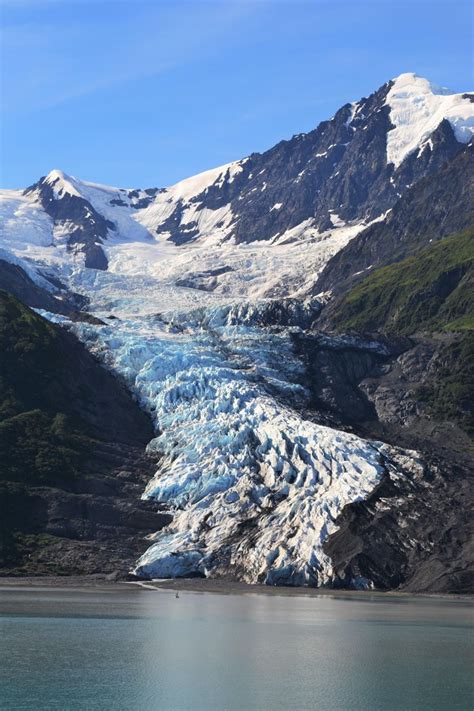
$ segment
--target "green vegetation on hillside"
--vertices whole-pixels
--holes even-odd
[[[418,389],[419,400],[427,404],[435,420],[455,421],[469,433],[474,433],[474,229],[470,228],[432,245],[404,260],[376,270],[353,288],[337,305],[332,315],[333,323],[339,331],[377,332],[408,335],[424,333],[449,332],[458,334],[440,347],[435,365],[426,384]]]
[[[67,393],[62,384],[69,378],[67,353],[57,328],[47,322],[6,292],[0,292],[0,459],[2,463],[0,480],[39,484],[53,483],[59,480],[69,480],[75,476],[92,443],[86,423],[72,411],[73,403],[67,401]]]
[[[462,331],[474,329],[474,228],[469,228],[461,233],[447,238],[424,249],[417,254],[402,261],[377,269],[350,291],[337,307],[333,318],[338,330],[377,331],[410,334],[420,331]]]

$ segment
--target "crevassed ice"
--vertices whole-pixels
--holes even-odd
[[[335,520],[346,504],[366,497],[379,482],[386,458],[381,445],[306,420],[297,413],[303,411],[308,395],[300,381],[303,374],[286,332],[273,333],[251,326],[256,310],[225,306],[162,320],[152,317],[114,322],[113,326],[72,325],[78,334],[113,370],[122,376],[152,415],[159,433],[148,447],[161,455],[159,468],[143,494],[166,504],[174,515],[172,523],[154,536],[154,542],[137,563],[136,573],[154,577],[172,577],[196,574],[209,576],[232,573],[248,582],[322,585],[331,579],[331,562],[323,550],[324,540],[336,529]]]

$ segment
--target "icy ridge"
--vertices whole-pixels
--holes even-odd
[[[468,143],[474,132],[474,104],[463,94],[454,94],[445,89],[437,87],[427,80],[412,73],[405,73],[395,78],[386,98],[386,103],[390,108],[390,118],[394,128],[387,133],[387,163],[393,163],[396,169],[409,154],[422,145],[445,118],[450,122],[457,140],[462,143]]]

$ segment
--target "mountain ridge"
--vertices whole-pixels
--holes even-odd
[[[107,270],[108,262],[105,246],[116,239],[163,240],[179,246],[211,240],[216,245],[249,243],[261,241],[269,244],[325,234],[338,227],[367,223],[387,212],[414,183],[438,170],[461,150],[474,129],[474,112],[471,95],[439,92],[426,80],[409,73],[389,81],[368,97],[341,107],[331,119],[322,122],[313,130],[282,141],[262,154],[254,153],[244,159],[206,171],[165,188],[121,189],[79,180],[56,169],[22,192],[23,197],[40,206],[54,224],[45,230],[60,250],[63,244],[75,259],[82,256],[86,267]],[[16,208],[16,213],[28,207],[23,205]]]

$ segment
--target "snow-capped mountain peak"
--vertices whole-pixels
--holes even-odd
[[[390,119],[394,127],[387,135],[387,163],[393,163],[396,169],[407,156],[423,144],[444,120],[448,120],[459,143],[468,143],[474,132],[474,112],[471,99],[467,93],[451,93],[448,89],[437,87],[428,80],[413,73],[404,73],[395,78],[387,95],[386,104],[390,109]]]
[[[368,97],[344,105],[329,121],[324,121],[312,131],[296,135],[261,153],[208,170],[167,187],[139,189],[117,188],[81,180],[56,168],[25,191],[4,191],[0,196],[3,208],[5,241],[16,258],[25,255],[25,240],[47,249],[42,259],[83,265],[95,269],[166,275],[173,285],[231,295],[291,295],[315,278],[326,262],[366,225],[383,217],[416,181],[435,172],[462,150],[474,131],[474,105],[467,94],[451,94],[410,72],[392,79]]]
[[[232,182],[233,178],[242,170],[242,163],[245,161],[235,161],[203,172],[179,182],[164,190],[167,196],[176,200],[180,199],[184,201],[190,200],[195,197],[201,194],[207,189],[215,184],[222,185],[225,180]]]
[[[82,197],[77,187],[75,178],[58,169],[52,169],[44,179],[44,182],[52,187],[56,198],[60,198],[67,194],[77,197]]]

